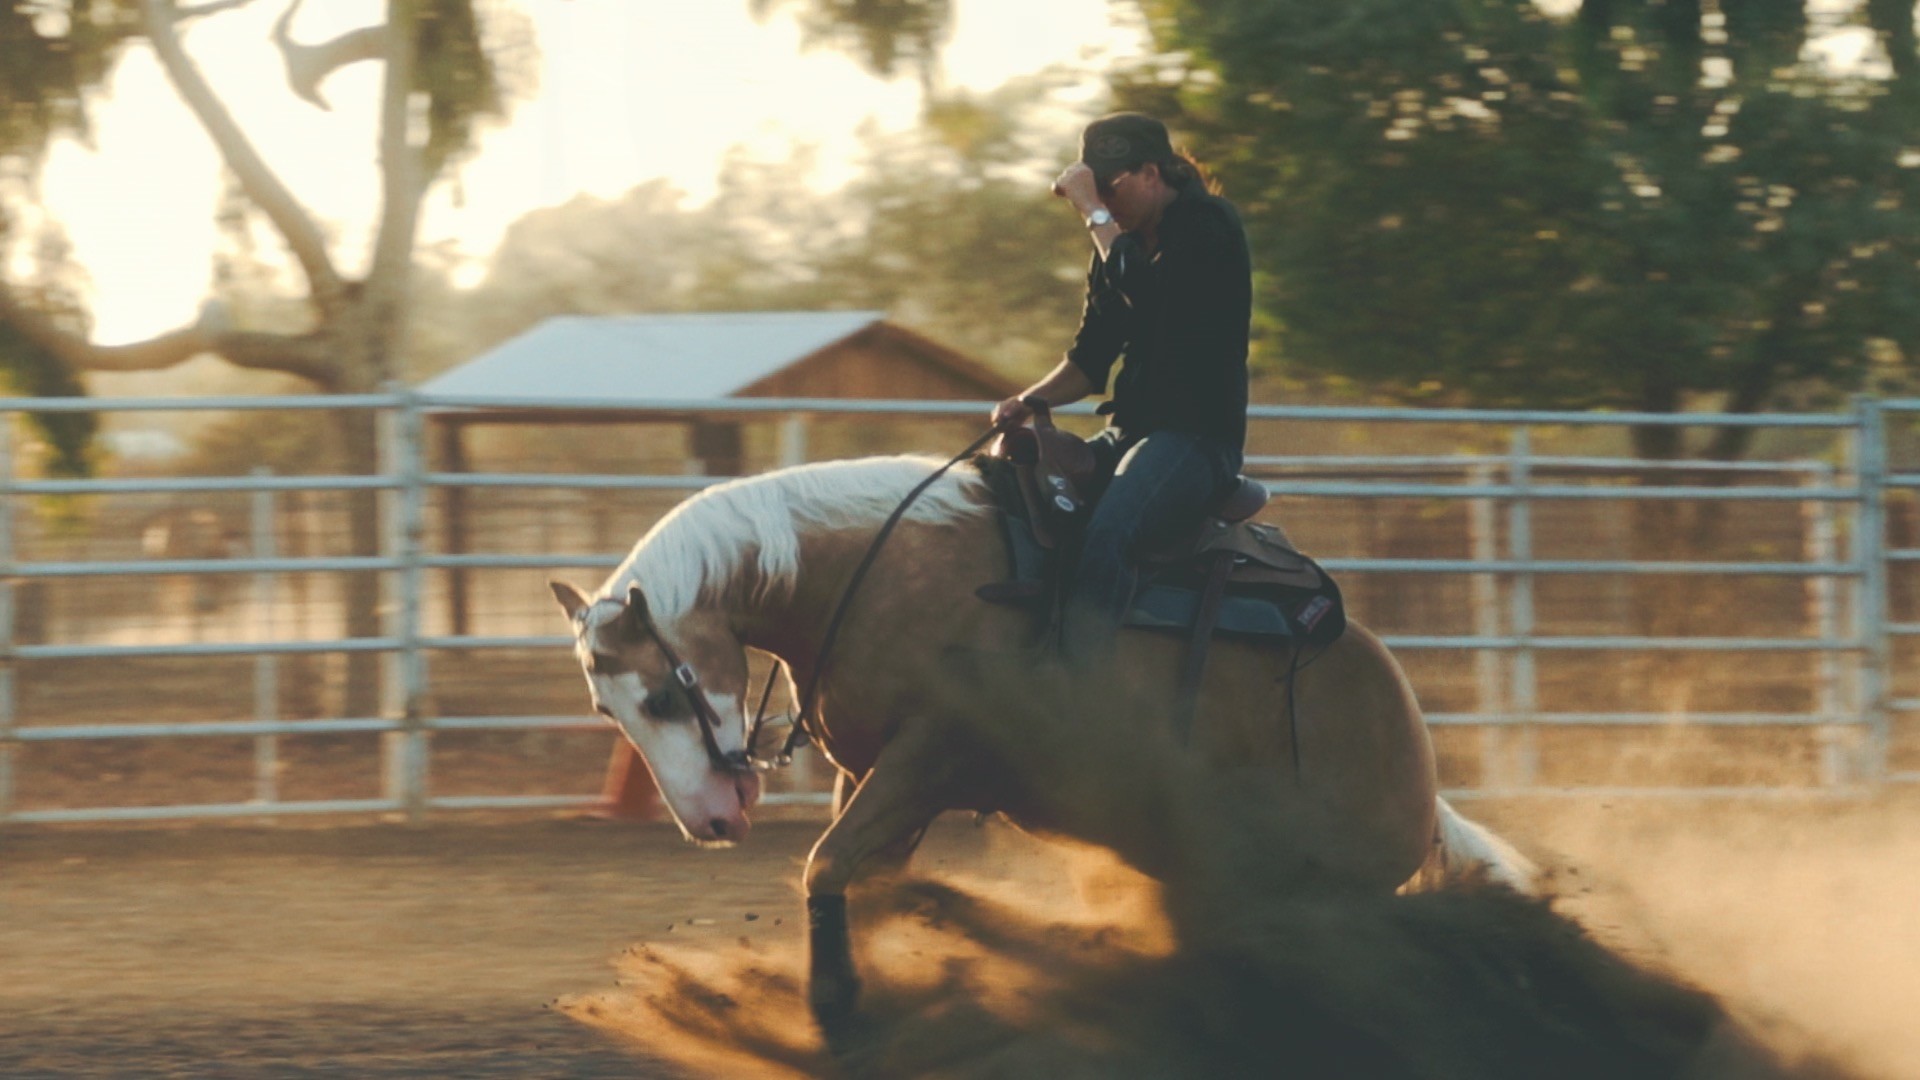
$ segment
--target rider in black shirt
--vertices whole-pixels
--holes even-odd
[[[1106,662],[1135,587],[1134,554],[1192,526],[1230,490],[1241,464],[1246,429],[1248,335],[1251,312],[1251,265],[1244,229],[1233,205],[1209,191],[1193,162],[1173,152],[1164,124],[1139,113],[1121,113],[1096,120],[1083,133],[1081,159],[1061,173],[1053,189],[1083,216],[1094,244],[1081,327],[1063,363],[1019,396],[995,406],[995,423],[1023,420],[1037,401],[1056,407],[1105,389],[1114,362],[1123,363],[1102,411],[1110,425],[1088,442],[1111,480],[1094,509],[1063,625],[1063,652],[1075,664],[1089,668]]]

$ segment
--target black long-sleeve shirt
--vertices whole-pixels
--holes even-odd
[[[1100,408],[1127,442],[1159,430],[1180,430],[1212,439],[1238,454],[1244,449],[1248,398],[1247,354],[1251,309],[1251,259],[1243,225],[1233,204],[1196,186],[1181,192],[1164,210],[1158,228],[1158,248],[1150,257],[1133,234],[1124,234],[1111,245],[1106,260],[1095,254],[1088,275],[1086,300],[1081,325],[1067,357],[1101,391],[1115,362],[1125,356],[1109,402]]]

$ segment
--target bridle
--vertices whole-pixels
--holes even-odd
[[[914,502],[949,470],[976,452],[1003,429],[996,424],[913,488],[886,519],[847,583],[823,636],[821,650],[800,696],[798,709],[781,749],[771,757],[756,757],[754,752],[767,720],[765,712],[777,676],[788,666],[779,658],[768,674],[752,719],[747,725],[744,748],[731,752],[720,750],[717,734],[723,723],[708,697],[696,670],[679,656],[646,611],[643,600],[630,595],[628,609],[637,615],[639,624],[659,648],[670,667],[673,679],[693,707],[711,767],[719,772],[740,773],[774,769],[790,764],[796,750],[817,739],[815,732],[818,722],[813,712],[819,686],[852,599],[888,537]]]
[[[717,735],[723,722],[707,695],[696,670],[681,658],[659,629],[641,602],[630,599],[628,611],[639,613],[638,621],[660,650],[670,666],[672,678],[692,705],[701,732],[703,744],[711,765],[715,771],[737,773],[754,771],[758,766],[751,754],[751,739],[743,749],[729,752],[720,748]]]

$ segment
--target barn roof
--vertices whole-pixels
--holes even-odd
[[[896,336],[911,338],[960,373],[998,379],[962,356],[885,322],[879,311],[815,312],[696,313],[552,317],[487,352],[422,384],[418,390],[427,397],[482,398],[501,405],[555,396],[601,400],[696,401],[729,397],[834,345],[877,326]]]

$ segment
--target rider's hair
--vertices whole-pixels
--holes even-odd
[[[1216,178],[1189,155],[1175,152],[1171,157],[1156,163],[1163,181],[1176,190],[1184,192],[1194,188],[1213,194],[1220,194],[1221,187]]]

